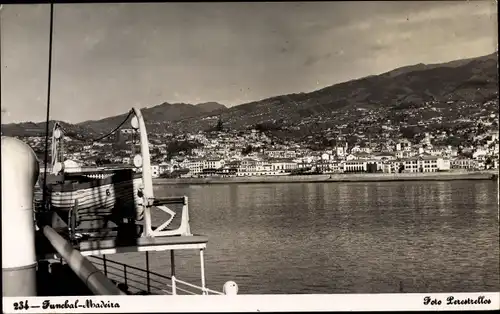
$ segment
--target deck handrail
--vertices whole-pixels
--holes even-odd
[[[222,295],[223,293],[209,289],[210,288],[203,288],[199,286],[189,283],[185,281],[183,281],[179,279],[175,278],[175,282],[178,283],[180,283],[193,288],[198,289],[203,292],[204,291]]]
[[[117,264],[123,267],[125,267],[131,269],[132,269],[143,272],[147,272],[147,271],[141,268],[133,266],[123,263],[108,259],[105,259],[101,257],[95,256],[91,256],[92,259],[97,259],[104,262],[104,261],[114,263],[112,264]],[[169,280],[171,280],[171,277],[164,275],[152,272],[153,271],[149,271],[153,274],[159,277]]]
[[[203,294],[209,294],[224,295],[224,293],[207,288],[202,287],[179,279],[174,276],[168,276],[157,273],[150,270],[146,270],[139,267],[133,266],[120,262],[96,256],[91,256],[90,258],[92,262],[101,267],[106,275],[112,275],[124,281],[126,285],[140,292],[147,291],[151,293],[151,289],[162,293],[173,294],[177,294],[178,291],[193,295],[197,295],[200,291]],[[147,289],[143,289],[134,285],[128,285],[132,282],[143,286]],[[137,276],[145,281],[140,281],[135,278],[130,278],[130,276]],[[198,290],[198,293],[186,289],[187,287]],[[140,274],[133,272],[127,272],[127,270],[134,270],[142,273]],[[160,287],[156,284],[164,285],[166,289]],[[184,287],[179,287],[178,284],[184,285]],[[161,282],[158,278],[165,279]],[[114,270],[122,273],[121,274],[113,271]]]
[[[112,265],[106,265],[106,271],[107,273],[111,273],[109,270],[110,269],[114,269],[118,271],[123,271],[124,268],[129,267],[128,265],[124,265],[124,267],[122,268],[116,267]],[[164,282],[156,279],[150,278],[150,281],[162,284],[164,284]],[[133,273],[131,272],[127,274],[130,275],[132,275],[143,278],[147,278],[139,274]],[[166,277],[159,274],[153,273],[155,275],[161,277]],[[136,281],[133,279],[131,279],[127,277],[127,281]],[[95,263],[100,266],[104,266],[105,265],[101,264]],[[115,276],[116,274],[113,273]]]
[[[132,266],[122,263],[116,262],[117,265],[123,265],[122,267],[118,267],[97,262],[92,260],[109,278],[118,283],[123,283],[137,292],[141,293],[142,292],[147,291],[154,294],[155,291],[164,292],[164,287],[172,287],[168,283],[152,278],[147,282],[147,278],[145,274],[139,274],[132,272],[127,272],[127,268]],[[106,262],[113,264],[114,261],[108,260]],[[158,275],[161,277],[166,277],[159,274],[153,273],[153,275]],[[147,272],[145,270],[139,269],[143,272]],[[130,278],[134,276],[138,278]],[[133,293],[129,290],[128,292]]]

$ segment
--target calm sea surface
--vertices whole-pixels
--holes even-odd
[[[495,291],[500,290],[499,275],[499,234],[497,181],[451,181],[445,182],[327,183],[308,183],[183,186],[155,186],[157,196],[189,196],[191,227],[192,233],[208,235],[209,239],[206,255],[206,279],[209,288],[221,291],[225,281],[234,280],[239,284],[239,293],[252,294],[319,293],[343,293],[452,292]],[[194,251],[176,255],[177,278],[199,284],[199,254]],[[150,255],[151,269],[169,276],[170,259],[168,252],[155,252]],[[133,253],[111,258],[144,267],[144,254]]]

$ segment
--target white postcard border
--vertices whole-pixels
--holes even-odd
[[[35,297],[3,297],[3,313],[115,313],[138,312],[241,312],[321,311],[393,311],[404,310],[408,311],[437,310],[500,310],[500,292],[489,292],[487,293],[449,293],[367,294],[325,294],[243,295],[229,296],[225,295],[217,296],[125,296]],[[459,302],[455,304],[449,304],[450,297]],[[51,306],[44,308],[44,302],[50,302]]]

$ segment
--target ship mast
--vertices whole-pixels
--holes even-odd
[[[48,72],[47,93],[46,116],[45,141],[44,167],[43,188],[43,202],[42,204],[46,205],[47,197],[47,175],[48,153],[49,131],[50,110],[51,90],[52,61],[52,56],[53,36],[54,4],[50,2],[50,13],[49,36],[49,44],[48,67]]]

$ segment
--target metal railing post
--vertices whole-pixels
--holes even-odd
[[[205,276],[204,259],[204,250],[202,249],[200,249],[200,259],[201,277],[202,293],[203,295],[207,294],[206,290],[205,281]]]
[[[176,287],[175,270],[175,261],[174,250],[172,250],[170,251],[171,265],[171,275],[172,291],[172,295],[176,295]]]
[[[123,264],[124,268],[124,282],[126,286],[127,284],[127,265],[125,264]]]
[[[177,289],[176,285],[176,281],[175,276],[173,276],[171,277],[172,291],[172,295],[177,295],[176,291]]]
[[[151,292],[150,281],[150,277],[149,260],[149,253],[150,252],[146,251],[146,263],[147,279],[147,290],[149,294]]]
[[[103,261],[104,273],[107,277],[107,268],[106,257],[107,256],[103,255]]]

